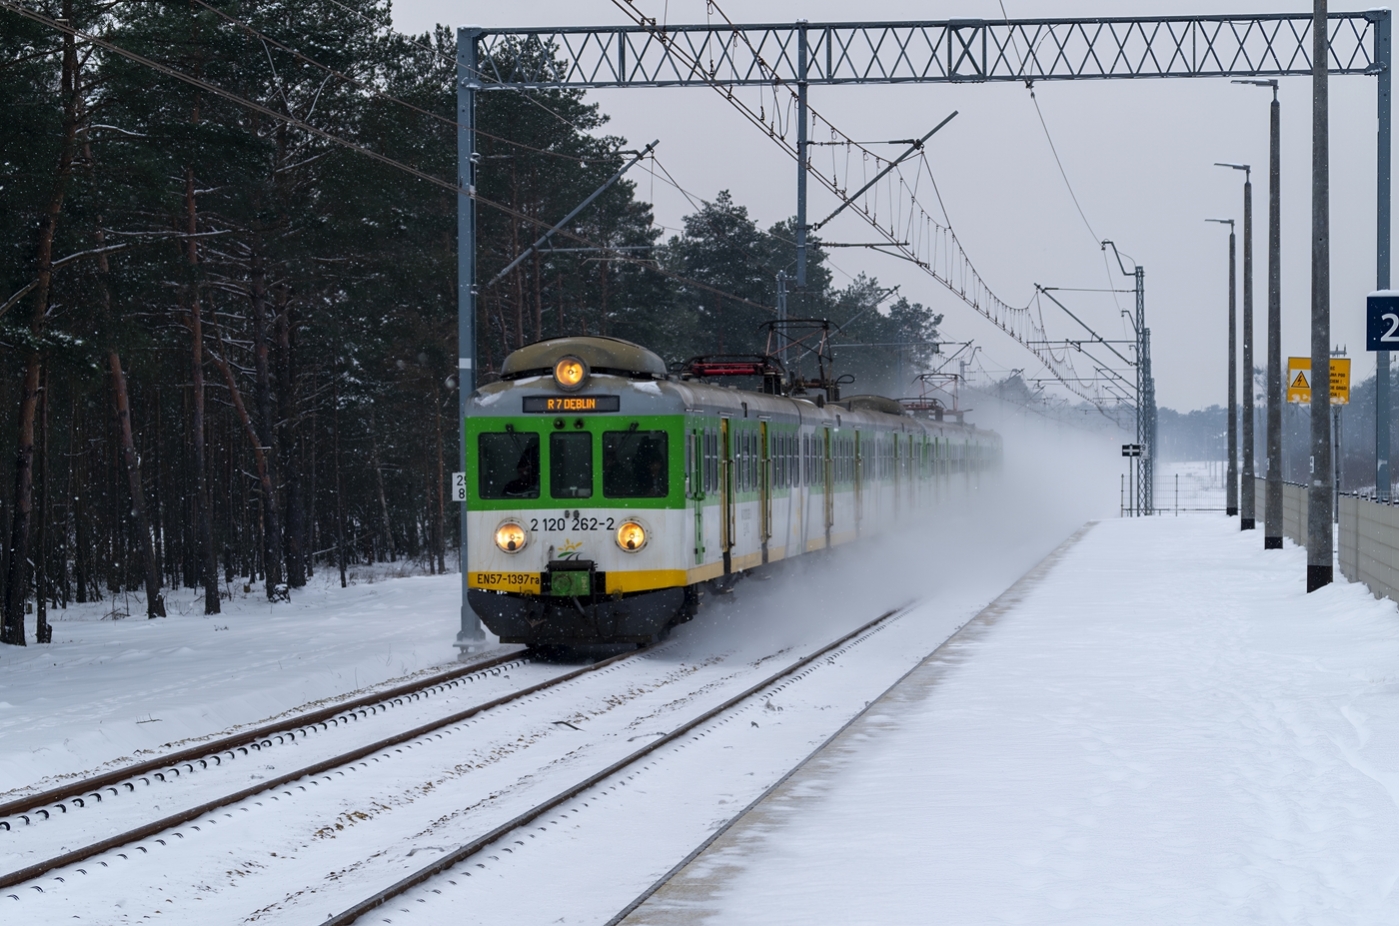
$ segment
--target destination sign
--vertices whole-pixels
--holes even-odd
[[[573,396],[524,396],[523,401],[523,413],[595,413],[616,412],[620,411],[620,397],[616,395],[593,395]]]

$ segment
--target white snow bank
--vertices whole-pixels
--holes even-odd
[[[133,615],[123,620],[101,619],[114,610],[112,600],[49,613],[54,632],[51,646],[0,647],[0,793],[57,776],[81,772],[141,750],[167,751],[169,744],[269,718],[302,705],[455,661],[454,639],[459,626],[460,576],[455,574],[370,581],[341,589],[336,575],[325,573],[292,593],[292,603],[268,604],[256,588],[251,596],[223,602],[224,614],[204,617],[201,591],[184,589],[168,593],[170,618],[147,620],[140,599],[117,599],[117,609]],[[27,638],[35,639],[32,616]]]
[[[1399,619],[1393,602],[1373,600],[1360,585],[1339,584],[1305,595],[1305,555],[1296,547],[1264,553],[1260,531],[1240,532],[1234,519],[1204,516],[1106,521],[1095,527],[1024,601],[986,631],[913,675],[901,694],[880,705],[626,922],[632,923],[1032,923],[1036,924],[1209,923],[1395,923],[1399,912]]]

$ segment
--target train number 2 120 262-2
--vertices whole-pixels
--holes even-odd
[[[611,518],[579,517],[570,518],[564,517],[548,517],[531,519],[530,531],[563,531],[567,530],[578,531],[594,531],[601,530],[610,531],[615,528],[615,520]]]

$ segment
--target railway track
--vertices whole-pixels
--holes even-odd
[[[905,605],[883,614],[753,684],[719,704],[702,712],[627,755],[559,792],[483,834],[453,849],[399,881],[323,921],[324,926],[347,926],[393,899],[466,861],[571,800],[582,795],[704,724],[720,717],[751,698],[797,677],[822,658],[835,656],[842,650],[908,610],[911,605]]]
[[[445,728],[511,702],[527,698],[532,702],[538,699],[528,697],[559,686],[563,683],[630,658],[670,647],[671,643],[664,644],[626,653],[608,660],[563,673],[546,681],[524,687],[425,724],[395,732],[393,736],[292,771],[267,780],[260,780],[251,786],[221,794],[214,800],[203,802],[180,812],[146,823],[143,815],[147,809],[159,810],[158,806],[151,809],[132,804],[125,812],[141,825],[118,824],[126,830],[104,839],[96,840],[75,850],[53,853],[52,849],[60,847],[56,839],[45,837],[53,848],[40,854],[52,856],[33,864],[28,864],[0,877],[0,887],[13,888],[23,885],[25,897],[33,896],[37,899],[59,885],[50,886],[47,878],[42,886],[36,880],[48,873],[54,882],[67,882],[71,885],[75,874],[83,875],[94,874],[114,863],[113,858],[129,859],[133,862],[154,852],[163,852],[167,848],[172,849],[187,837],[203,840],[199,845],[206,846],[213,833],[197,835],[202,826],[206,831],[212,825],[226,822],[223,818],[231,816],[226,811],[255,811],[264,804],[259,795],[266,795],[274,801],[286,801],[289,797],[295,801],[294,806],[303,806],[309,811],[322,806],[332,792],[315,786],[329,784],[332,780],[361,781],[358,777],[348,779],[342,777],[355,771],[373,768],[383,768],[383,773],[394,774],[393,769],[414,767],[406,750],[414,750],[421,744],[425,745],[455,731]],[[569,710],[589,712],[570,716],[579,722],[613,709],[631,697],[644,696],[653,698],[648,712],[628,724],[633,726],[646,717],[655,717],[671,709],[671,705],[679,706],[684,701],[704,696],[704,692],[713,692],[715,696],[721,696],[742,686],[743,689],[717,706],[704,711],[677,726],[668,733],[643,734],[647,736],[656,735],[657,739],[630,753],[619,761],[612,761],[618,753],[602,756],[600,764],[608,763],[603,771],[590,775],[546,801],[515,817],[502,827],[494,827],[485,836],[474,839],[460,850],[468,856],[528,822],[573,797],[581,795],[631,765],[709,721],[720,718],[719,723],[727,723],[729,718],[720,716],[726,712],[747,709],[742,703],[767,689],[773,694],[784,689],[791,683],[817,669],[816,663],[823,658],[839,655],[890,625],[891,619],[907,610],[906,607],[887,612],[830,642],[772,674],[765,673],[762,664],[767,661],[782,658],[783,650],[733,666],[733,670],[724,670],[719,675],[699,676],[698,687],[668,702],[659,701],[664,695],[648,695],[647,692],[661,692],[672,682],[687,677],[704,666],[720,666],[725,660],[721,657],[711,656],[703,658],[700,663],[692,663],[687,660],[673,664],[654,680],[642,682],[636,673],[627,672],[620,676],[621,688],[613,686],[594,691],[589,696],[594,707],[586,708],[572,696],[565,703],[573,706]],[[444,869],[453,863],[440,857],[428,868],[418,872],[365,902],[346,912],[352,916],[347,920],[326,920],[349,922],[361,915],[365,909],[370,909],[421,882],[432,877],[433,873]],[[528,781],[549,765],[560,768],[559,764],[572,748],[560,743],[554,747],[554,756],[547,755],[536,764],[510,773],[508,778],[497,778],[494,785],[486,785],[491,796],[485,800],[494,803],[503,792],[501,788],[509,789],[508,781]],[[515,743],[522,736],[533,737],[537,735],[518,728],[514,733],[506,716],[493,712],[463,725],[485,721],[499,731],[503,728],[507,735],[507,740],[486,741],[481,748],[488,751],[498,748],[490,743]],[[492,661],[462,668],[467,671],[504,671],[508,663]],[[94,868],[91,864],[80,868],[77,863],[105,854],[109,857],[94,859],[102,868]],[[535,713],[535,725],[550,729],[544,719],[538,716],[539,708],[526,709]],[[222,843],[222,847],[232,847],[237,851],[248,851],[237,848],[241,843],[216,839],[215,844]],[[761,672],[767,677],[751,685],[748,680]],[[269,897],[273,902],[271,906],[261,909],[259,913],[268,912],[281,904]],[[436,813],[451,813],[451,804],[440,806]],[[279,818],[284,816],[289,808],[284,802],[277,814]],[[378,699],[398,693],[396,689],[389,692],[380,692]],[[5,894],[16,901],[21,899],[18,891]],[[512,658],[519,662],[527,661],[523,654],[514,654]],[[351,785],[362,795],[366,785]],[[381,884],[390,880],[395,875],[389,874],[377,882]],[[299,841],[306,840],[306,835],[290,837]],[[83,903],[89,903],[98,898],[90,895]],[[64,892],[66,896],[75,899],[82,896]],[[393,759],[396,753],[406,753],[401,759]],[[351,702],[336,706],[343,711]],[[77,818],[70,818],[67,825],[79,822]],[[304,722],[310,715],[303,715],[296,719]],[[319,921],[326,915],[323,911],[315,917]],[[211,815],[210,810],[220,810],[225,812]],[[694,735],[701,737],[707,734],[702,730]],[[215,744],[204,745],[204,753]],[[413,826],[415,831],[417,825],[406,821],[405,825]],[[266,837],[262,834],[258,835],[259,842]],[[627,738],[628,742],[641,736]],[[446,819],[435,815],[432,819]],[[382,855],[377,852],[370,859]],[[275,805],[267,804],[269,811]],[[553,724],[563,723],[554,719]],[[559,697],[551,692],[550,697]],[[162,907],[161,912],[170,912]],[[564,723],[565,728],[573,724]],[[295,850],[289,843],[287,848]],[[20,863],[26,859],[15,859]],[[309,888],[314,894],[317,889]],[[393,722],[388,719],[379,722]],[[225,848],[219,848],[221,855]],[[312,877],[308,871],[305,877]],[[231,806],[241,803],[241,807]],[[42,827],[37,833],[47,829]],[[550,790],[558,787],[556,783]],[[513,815],[517,808],[510,811]]]
[[[306,778],[344,767],[375,753],[395,747],[489,711],[653,650],[655,645],[625,652],[563,673],[344,752],[175,813],[0,876],[0,888],[12,887],[37,878],[48,872],[157,835],[216,810]],[[193,772],[193,765],[233,750],[255,749],[279,736],[289,736],[312,725],[332,724],[341,716],[414,697],[470,676],[529,659],[518,652],[457,669],[424,680],[346,702],[210,743],[12,801],[0,807],[50,814],[45,805],[65,808],[66,801],[85,806],[87,797],[102,801],[101,790],[111,790],[142,775],[162,776],[167,772],[179,773],[179,764]]]
[[[205,768],[211,758],[229,753],[256,751],[308,733],[313,729],[326,729],[338,723],[340,719],[368,715],[397,704],[403,704],[483,673],[529,661],[527,650],[500,655],[422,678],[414,681],[314,710],[170,753],[0,803],[0,829],[13,829],[7,818],[21,819],[28,824],[31,816],[48,816],[69,811],[68,803],[84,808],[89,798],[100,802],[102,791],[144,776],[165,780],[167,774],[179,777],[181,765],[191,772],[195,763],[203,763]]]

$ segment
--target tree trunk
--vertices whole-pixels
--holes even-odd
[[[280,470],[285,486],[285,523],[286,581],[290,588],[299,588],[306,584],[307,566],[305,556],[305,522],[301,488],[301,477],[295,454],[296,432],[294,423],[297,419],[293,389],[294,363],[290,300],[283,291],[279,296],[279,310],[276,315],[276,330],[278,345],[278,398],[281,426],[277,430],[281,464]]]
[[[375,473],[377,494],[382,520],[382,527],[390,561],[396,561],[396,553],[385,489],[382,468],[379,453],[374,414],[371,409],[369,421],[371,444],[371,462]]]
[[[220,613],[216,551],[213,544],[211,505],[208,483],[205,438],[205,406],[203,360],[203,320],[197,281],[191,281],[188,295],[189,328],[191,333],[192,388],[191,423],[192,464],[195,471],[194,513],[199,537],[198,561],[205,593],[205,615]],[[187,234],[194,235],[198,227],[194,188],[193,167],[186,167],[186,202]],[[187,245],[188,261],[192,269],[198,264],[197,240],[190,238]]]
[[[88,603],[91,573],[89,566],[92,542],[89,519],[85,502],[87,491],[88,448],[84,416],[79,418],[75,430],[74,450],[75,454],[73,503],[74,513],[75,553],[74,557],[75,599],[78,604]],[[80,407],[75,410],[75,416],[83,416]]]
[[[41,382],[41,408],[39,424],[41,429],[40,448],[40,463],[39,514],[36,541],[37,548],[35,586],[36,616],[36,642],[43,644],[52,643],[52,629],[47,620],[47,608],[49,593],[49,569],[47,527],[49,516],[49,389],[50,373],[46,363]]]
[[[108,352],[109,366],[113,382],[113,393],[123,457],[127,473],[132,505],[131,509],[139,534],[139,549],[142,559],[148,618],[166,617],[153,539],[144,501],[144,492],[139,459],[134,443],[128,394],[118,352],[113,349]]]
[[[276,494],[277,484],[273,461],[264,451],[273,448],[276,423],[274,416],[268,339],[267,335],[268,309],[265,260],[261,251],[261,243],[255,237],[250,265],[250,291],[255,375],[254,395],[259,427],[250,431],[251,422],[244,422],[244,428],[254,442],[259,431],[266,442],[255,447],[263,490],[263,553],[267,596],[271,599],[277,586],[283,584],[282,572],[283,560],[282,527]],[[236,392],[236,384],[230,382],[230,389]],[[226,368],[226,361],[220,359],[221,367]],[[225,379],[232,372],[225,370]]]
[[[0,643],[25,646],[24,607],[30,581],[27,570],[32,524],[34,435],[39,389],[40,351],[35,345],[26,352],[19,407],[10,545],[5,587],[3,617],[0,621]],[[40,221],[36,252],[37,279],[30,328],[33,343],[37,344],[44,330],[52,282],[54,241],[74,158],[80,94],[76,43],[72,34],[65,34],[63,41],[62,83],[63,103],[63,135],[53,186],[45,212]],[[72,21],[72,0],[64,0],[63,16]]]
[[[340,452],[340,426],[339,373],[338,366],[333,372],[332,398],[333,412],[333,443],[337,533],[337,559],[341,588],[346,588],[346,558],[347,554],[345,530],[344,498],[341,481]]]
[[[307,579],[314,575],[316,554],[322,534],[316,508],[318,487],[318,451],[319,447],[318,410],[320,403],[318,397],[319,379],[317,370],[313,370],[310,393],[312,397],[309,433],[309,487],[305,512],[304,531],[305,544],[303,556],[306,568],[305,573]]]
[[[265,442],[261,439],[247,410],[232,370],[224,358],[211,355],[211,359],[224,377],[235,412],[251,445],[260,486],[263,495],[264,537],[276,532],[279,516]],[[273,600],[277,586],[281,584],[275,561],[269,560],[265,565],[264,572],[267,598]],[[269,546],[265,539],[264,544],[264,556]]]

